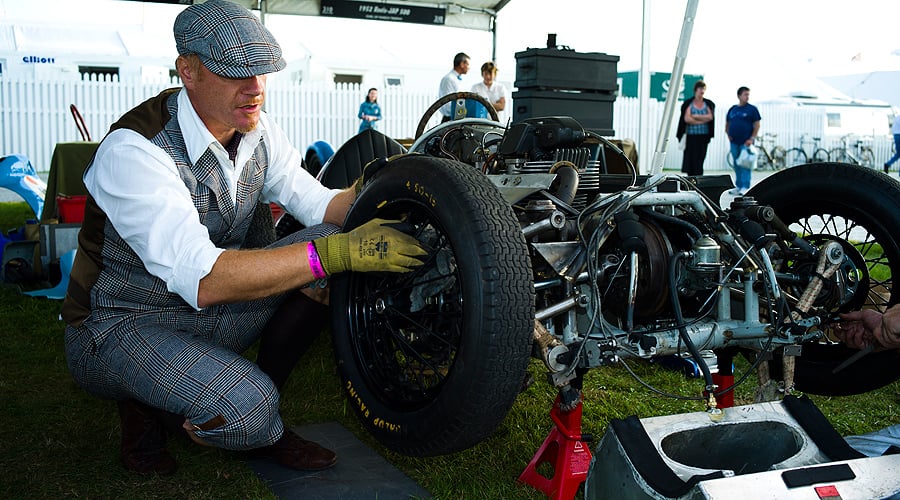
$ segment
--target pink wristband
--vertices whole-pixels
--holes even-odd
[[[315,246],[313,242],[308,242],[307,245],[308,260],[310,269],[315,279],[321,279],[326,277],[327,275],[323,267]]]

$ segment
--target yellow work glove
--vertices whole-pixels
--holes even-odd
[[[405,272],[423,264],[419,258],[427,253],[416,239],[390,226],[401,221],[374,219],[347,233],[341,233],[317,239],[313,241],[324,271],[328,276],[345,271],[366,272],[373,271],[396,272]]]

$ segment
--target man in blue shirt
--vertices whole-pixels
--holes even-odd
[[[752,146],[759,130],[761,117],[757,108],[749,103],[749,88],[742,86],[737,91],[739,103],[731,107],[727,113],[725,130],[730,142],[730,149],[734,162],[736,188],[730,191],[731,194],[744,195],[750,188],[751,176],[751,169],[739,166],[737,160],[744,146]]]

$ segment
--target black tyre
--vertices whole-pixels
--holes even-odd
[[[807,155],[805,151],[799,148],[792,148],[788,150],[787,149],[785,162],[787,167],[792,167],[797,165],[804,164],[808,162]]]
[[[771,176],[752,188],[748,194],[763,204],[772,206],[780,218],[795,232],[819,244],[828,239],[838,239],[859,270],[858,288],[851,301],[834,312],[863,308],[870,308],[883,311],[900,300],[893,287],[893,275],[900,271],[900,182],[869,169],[853,165],[832,163],[818,163],[798,166]],[[804,346],[802,355],[797,360],[795,379],[797,389],[808,393],[824,395],[843,395],[863,393],[892,382],[900,377],[900,354],[896,350],[874,353],[834,374],[833,370],[855,351],[839,343],[830,342]]]
[[[332,284],[333,340],[341,381],[354,410],[365,428],[390,450],[413,456],[430,456],[456,452],[477,444],[493,432],[507,414],[525,379],[531,346],[534,317],[533,278],[526,243],[512,210],[489,179],[473,168],[457,161],[411,154],[392,160],[365,188],[349,212],[344,228],[356,227],[375,217],[404,220],[429,253],[424,266],[407,274],[347,273],[335,277]]]

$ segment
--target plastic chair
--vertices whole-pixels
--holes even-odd
[[[24,155],[10,155],[0,158],[0,187],[9,189],[21,196],[29,205],[38,218],[42,213],[47,186],[39,177],[31,163]]]
[[[45,297],[50,299],[61,300],[65,297],[69,281],[70,274],[74,261],[77,249],[73,249],[60,256],[60,268],[61,280],[56,286],[47,289],[28,291],[22,293],[35,297]]]

